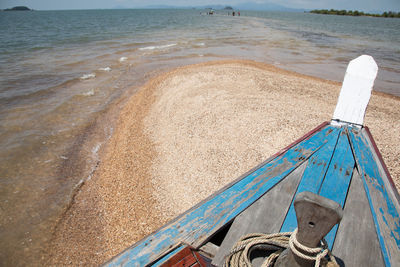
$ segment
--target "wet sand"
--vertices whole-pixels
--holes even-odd
[[[341,84],[282,70],[269,65],[248,61],[221,61],[182,67],[152,79],[128,101],[119,116],[113,135],[101,154],[101,161],[91,180],[85,183],[57,227],[45,261],[49,264],[97,265],[102,263],[200,201],[320,124],[331,119]],[[365,122],[369,126],[398,189],[400,185],[400,135],[400,98],[374,93],[370,102]]]

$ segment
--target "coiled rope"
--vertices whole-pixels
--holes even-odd
[[[253,250],[266,250],[264,251],[276,250],[267,257],[261,267],[266,267],[273,266],[276,260],[283,251],[284,250],[290,247],[291,251],[299,257],[311,261],[315,261],[315,267],[319,267],[321,264],[321,259],[328,255],[330,256],[330,266],[339,266],[329,250],[325,240],[322,241],[322,247],[310,248],[299,243],[296,238],[297,232],[297,228],[294,232],[290,232],[270,234],[255,233],[242,236],[236,243],[229,253],[225,258],[224,267],[251,267],[250,255]],[[300,250],[307,252],[307,253],[317,255],[315,256],[310,256],[303,253]]]

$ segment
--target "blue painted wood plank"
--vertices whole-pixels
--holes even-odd
[[[296,195],[301,192],[308,191],[315,193],[335,201],[343,207],[344,205],[352,175],[355,162],[352,153],[347,134],[347,128],[346,128],[340,132],[338,138],[332,138],[327,145],[326,145],[311,157],[298,188]],[[292,232],[297,226],[297,220],[293,203],[293,200],[281,229],[281,232]],[[332,248],[337,229],[337,224],[328,234],[325,238],[330,248]]]
[[[311,156],[307,163],[307,166],[304,172],[296,192],[291,203],[291,204],[281,228],[280,232],[290,232],[294,231],[297,227],[297,219],[294,207],[294,200],[297,195],[302,192],[307,191],[317,194],[320,190],[321,185],[323,181],[333,155],[337,142],[341,130],[335,135],[330,135],[330,137],[327,141],[327,144],[317,152]]]
[[[222,192],[216,195],[194,209],[190,210],[178,219],[135,245],[110,261],[107,265],[111,266],[128,264],[132,266],[142,266],[151,263],[164,254],[178,242],[184,242],[195,247],[202,244],[214,233],[221,227],[230,221],[275,185],[283,179],[312,155],[327,143],[331,135],[337,135],[338,129],[331,126],[327,126],[316,133],[290,149],[285,153],[275,158],[248,175]]]
[[[374,220],[376,230],[381,247],[384,260],[386,266],[399,266],[400,262],[400,228],[399,205],[398,201],[389,193],[384,180],[388,178],[379,171],[378,163],[374,157],[374,152],[368,137],[364,130],[351,129],[350,134],[350,138],[358,169],[360,173]]]
[[[321,187],[319,194],[340,204],[342,208],[344,207],[355,164],[355,161],[353,156],[351,147],[347,135],[348,131],[346,127],[341,133],[336,147],[334,153],[332,160],[330,164],[324,180]],[[325,236],[325,240],[326,240],[330,249],[332,249],[335,237],[338,229],[338,225],[335,225],[329,233]]]

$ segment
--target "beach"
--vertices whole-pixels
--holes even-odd
[[[113,134],[99,152],[100,160],[91,178],[84,182],[60,220],[42,260],[47,264],[92,266],[101,264],[224,186],[322,123],[331,119],[340,90],[340,83],[295,73],[266,64],[247,60],[224,60],[208,62],[176,68],[152,78],[125,102],[117,116]],[[400,123],[400,98],[386,94],[373,92],[364,123],[369,127],[397,188],[400,189],[400,146]]]

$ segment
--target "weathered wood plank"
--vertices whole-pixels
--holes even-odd
[[[347,129],[346,128],[340,132],[338,140],[334,139],[330,140],[327,145],[312,156],[310,160],[313,164],[309,164],[299,185],[296,195],[302,192],[307,191],[318,194],[335,201],[343,207],[347,194],[348,188],[351,178],[352,171],[355,163],[352,154],[350,145],[347,136]],[[292,232],[297,226],[297,220],[293,204],[293,201],[281,229],[281,232]],[[332,247],[337,229],[337,224],[328,234],[325,238],[330,248]]]
[[[341,129],[339,130],[336,136],[331,135],[331,137],[328,141],[328,143],[311,157],[310,158],[307,167],[304,172],[303,176],[297,189],[296,194],[292,198],[291,204],[285,219],[279,232],[290,232],[294,231],[297,227],[297,219],[294,207],[294,200],[297,195],[302,192],[307,191],[317,194],[320,190],[321,186],[333,155]]]
[[[399,215],[400,205],[393,192],[389,184],[387,176],[382,170],[381,164],[374,155],[370,140],[364,130],[360,130],[353,128],[350,132],[350,138],[357,164],[357,167],[360,173],[366,193],[373,217],[377,234],[381,247],[384,260],[386,266],[398,266],[400,262],[400,219]]]
[[[212,262],[215,266],[222,266],[224,261],[224,257],[228,254],[232,247],[241,236],[250,233],[271,233],[278,232],[287,210],[290,203],[307,164],[308,163],[304,163],[295,170],[283,180],[238,216],[234,220],[231,227],[226,236]]]
[[[354,169],[347,199],[344,208],[344,214],[339,226],[333,248],[332,253],[343,261],[346,267],[373,266],[383,266],[384,263],[371,212],[368,207],[368,201],[359,173]]]
[[[218,252],[220,247],[210,242],[205,243],[207,244],[202,245],[199,249],[202,253],[206,255],[210,258],[213,259]]]
[[[128,264],[134,266],[143,266],[152,262],[164,254],[177,243],[182,241],[196,247],[201,246],[214,233],[221,227],[229,222],[250,205],[305,161],[320,148],[325,145],[327,137],[333,134],[337,134],[338,129],[328,126],[323,129],[269,162],[233,185],[229,188],[210,199],[195,209],[191,210],[172,223],[162,228],[152,235],[144,239],[110,261],[107,265],[111,266]]]
[[[392,178],[380,152],[376,144],[368,127],[366,126],[362,128],[362,133],[366,138],[369,142],[373,156],[380,172],[384,178],[383,181],[385,185],[388,190],[387,191],[390,197],[391,198],[392,198],[395,203],[400,203],[400,197],[399,193],[396,188],[395,184]]]
[[[183,258],[178,262],[174,264],[171,264],[167,262],[165,265],[164,263],[162,267],[189,267],[194,265],[197,263],[198,266],[197,260],[194,256],[192,252],[189,250],[190,255],[189,253],[186,257]]]
[[[330,164],[325,178],[320,190],[319,195],[323,196],[336,202],[342,207],[344,207],[355,163],[353,156],[352,151],[347,135],[348,132],[347,127],[341,133],[332,159]],[[336,234],[338,225],[335,225],[330,232],[326,235],[325,240],[327,241],[329,248],[332,248],[333,244]]]

